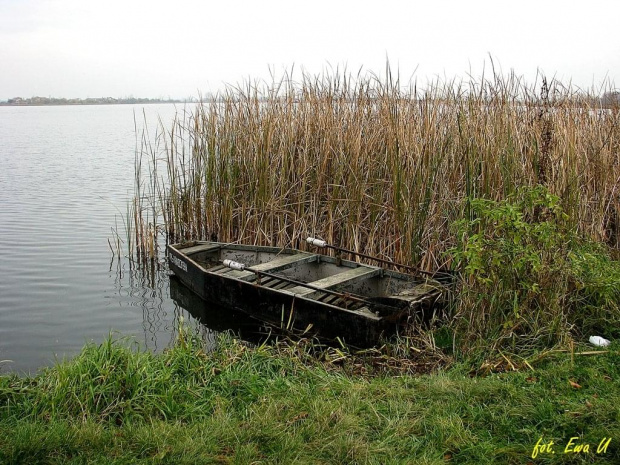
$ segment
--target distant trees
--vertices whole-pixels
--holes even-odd
[[[616,107],[620,106],[620,91],[609,91],[604,93],[601,99],[601,106],[605,108],[609,108]]]
[[[25,98],[17,97],[9,99],[5,102],[0,102],[0,105],[90,105],[113,104],[138,104],[161,103],[179,103],[179,101],[170,99],[166,100],[160,99],[138,98],[132,97],[118,99],[113,97],[91,98],[82,99],[78,98],[68,99],[64,98],[42,97],[35,97]]]

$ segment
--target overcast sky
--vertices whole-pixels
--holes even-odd
[[[268,78],[271,68],[279,75],[292,65],[313,74],[338,65],[356,73],[360,67],[381,74],[388,56],[393,69],[399,68],[402,80],[413,74],[421,84],[438,77],[479,76],[484,66],[490,67],[489,55],[505,73],[511,70],[531,81],[538,70],[583,88],[592,88],[607,79],[620,86],[620,1],[571,2],[542,0],[530,1],[369,1],[221,0],[217,1],[161,0],[0,0],[0,101],[17,96],[94,97],[164,97],[183,98],[216,91],[226,83],[237,83],[248,78]]]

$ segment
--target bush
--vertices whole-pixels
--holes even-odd
[[[454,228],[457,235],[457,245],[448,251],[462,278],[455,303],[456,316],[454,323],[456,332],[462,339],[462,347],[501,350],[519,351],[543,348],[566,343],[574,337],[594,331],[608,337],[617,336],[620,319],[620,263],[611,259],[605,246],[585,239],[577,235],[572,223],[560,205],[559,199],[542,186],[532,188],[522,188],[505,200],[499,202],[485,199],[469,199],[465,207],[466,218],[456,222]]]

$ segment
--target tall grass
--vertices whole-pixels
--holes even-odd
[[[138,192],[136,198],[147,199],[146,205],[137,205],[135,234],[143,254],[152,254],[148,239],[162,223],[170,240],[210,239],[266,245],[304,247],[303,238],[312,234],[344,247],[430,269],[445,265],[442,253],[455,242],[448,225],[467,214],[465,197],[502,200],[521,187],[542,184],[561,198],[562,206],[580,232],[618,249],[620,242],[620,133],[618,108],[603,109],[596,97],[555,81],[527,84],[516,75],[484,77],[477,81],[435,81],[422,89],[414,82],[404,84],[388,70],[385,80],[370,74],[354,76],[339,73],[317,76],[303,75],[297,82],[287,75],[272,83],[246,82],[207,99],[156,137],[158,147],[144,145],[149,161],[149,182],[137,173]],[[139,213],[148,210],[151,229],[146,230]]]

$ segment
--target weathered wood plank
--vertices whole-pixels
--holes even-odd
[[[212,268],[208,268],[207,271],[214,273],[218,273],[217,272],[226,268],[224,265],[218,265]]]
[[[255,277],[255,273],[245,270],[233,270],[225,276],[232,278],[245,280],[249,280],[254,277]]]
[[[315,288],[328,289],[346,283],[351,283],[362,280],[371,278],[377,276],[382,272],[381,268],[362,266],[355,268],[351,268],[346,271],[315,281],[307,283]],[[298,295],[306,296],[319,291],[301,286],[297,286],[288,290],[288,292]]]
[[[272,287],[272,289],[282,289],[291,284],[286,281],[282,281],[282,282]]]
[[[252,266],[252,270],[272,273],[294,266],[294,265],[308,263],[317,260],[317,254],[298,253],[296,254],[284,255],[268,262]]]
[[[339,297],[335,295],[328,295],[327,297],[319,299],[322,301],[322,302],[330,304],[334,303]]]
[[[279,280],[274,279],[276,278],[268,277],[260,277],[258,281],[259,284],[263,286],[268,287],[275,282],[279,282]]]
[[[194,246],[181,249],[178,249],[179,251],[188,256],[200,252],[204,252],[213,250],[214,251],[219,249],[222,247],[219,245],[215,245],[208,243],[206,244],[201,244]]]

